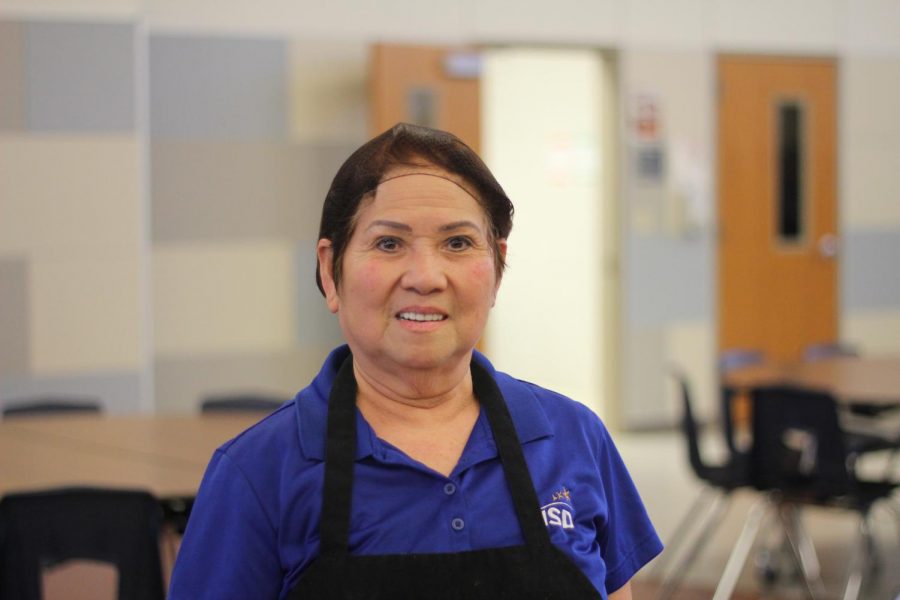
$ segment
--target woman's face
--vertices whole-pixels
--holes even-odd
[[[332,275],[330,241],[319,241],[318,254],[329,309],[338,315],[342,330],[357,360],[394,372],[407,368],[454,367],[460,359],[466,361],[482,333],[499,285],[490,240],[490,228],[484,211],[470,193],[461,187],[461,179],[436,168],[418,168],[389,171],[371,199],[361,202],[353,234],[345,249],[340,287],[336,288]],[[500,251],[505,253],[505,240],[499,240]]]

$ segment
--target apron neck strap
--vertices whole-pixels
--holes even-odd
[[[325,468],[320,530],[320,555],[325,556],[348,555],[353,476],[356,447],[356,404],[357,386],[352,367],[352,356],[348,356],[340,367],[331,390],[328,409]],[[474,393],[486,413],[494,438],[525,543],[533,547],[551,543],[540,513],[540,506],[512,419],[499,387],[487,370],[473,359],[471,365]]]
[[[353,372],[353,362],[351,354],[343,361],[332,386],[328,404],[325,464],[320,529],[320,555],[332,556],[348,554],[348,550],[354,463],[356,444],[356,405],[357,385]]]

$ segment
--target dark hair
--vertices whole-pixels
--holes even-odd
[[[474,189],[476,199],[487,215],[491,231],[490,243],[494,254],[496,272],[499,279],[506,264],[496,242],[508,237],[512,227],[513,205],[486,165],[472,149],[451,133],[416,125],[400,123],[361,146],[342,165],[335,176],[324,202],[318,239],[331,240],[334,279],[336,284],[340,283],[342,257],[355,225],[355,220],[361,201],[373,193],[387,172],[398,166],[426,166],[437,167],[460,177]],[[316,269],[316,283],[324,295],[318,263]]]

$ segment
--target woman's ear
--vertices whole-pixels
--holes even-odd
[[[337,313],[340,306],[340,302],[334,277],[333,262],[333,249],[331,240],[323,238],[318,241],[317,246],[317,258],[318,262],[320,279],[325,293],[326,303],[329,309],[333,313]]]
[[[501,238],[496,241],[496,247],[499,253],[499,259],[504,262],[507,254],[507,241],[505,238]],[[502,279],[502,271],[497,275],[497,279],[495,283],[494,298],[491,305],[495,305],[496,298]]]
[[[500,254],[500,258],[505,261],[507,253],[507,238],[501,238],[496,241],[496,243]]]

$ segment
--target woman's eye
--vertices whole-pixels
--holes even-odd
[[[467,237],[463,236],[456,236],[448,239],[447,246],[452,250],[459,251],[467,249],[473,246],[472,240]]]
[[[376,243],[376,247],[380,250],[391,252],[397,250],[400,245],[399,241],[395,238],[387,237],[377,239]]]

